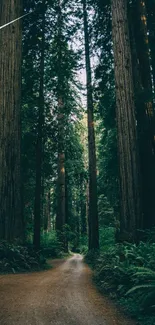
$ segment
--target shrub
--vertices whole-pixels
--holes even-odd
[[[13,273],[26,271],[35,270],[39,270],[44,266],[46,261],[44,257],[40,254],[35,252],[32,247],[32,246],[27,247],[19,246],[12,244],[10,244],[4,241],[0,241],[0,272],[3,273]]]
[[[142,268],[138,268],[134,271],[136,271],[133,275],[133,277],[135,284],[125,295],[138,294],[140,302],[140,306],[145,310],[152,311],[150,310],[155,311],[155,271],[151,271],[153,270],[147,268],[141,267]]]
[[[52,258],[61,257],[62,255],[63,248],[62,247],[62,243],[59,241],[55,231],[52,232],[44,234],[41,239],[41,248],[43,255],[47,258]]]
[[[92,251],[86,255],[86,260],[93,265],[94,271],[94,279],[100,291],[106,293],[115,299],[117,299],[130,315],[136,316],[140,322],[140,324],[151,325],[155,323],[155,315],[153,316],[155,309],[155,258],[154,260],[155,252],[155,245],[152,241],[153,236],[151,237],[151,241],[141,242],[138,245],[125,242],[120,244],[115,244],[115,234],[114,230],[111,226],[109,229],[105,229],[101,231],[101,250],[99,255]],[[141,314],[145,315],[144,322],[142,320]]]

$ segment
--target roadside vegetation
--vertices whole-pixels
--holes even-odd
[[[155,261],[154,257],[155,255],[155,231],[153,230],[151,234],[146,234],[145,241],[141,241],[138,245],[126,242],[122,243],[115,243],[115,229],[112,227],[108,227],[101,231],[101,240],[100,253],[97,251],[88,252],[85,256],[85,260],[93,269],[94,273],[93,278],[100,292],[107,295],[119,305],[123,309],[125,314],[127,314],[137,320],[139,324],[151,325],[155,324]]]
[[[14,273],[41,269],[46,267],[46,259],[61,257],[72,251],[86,254],[86,261],[90,263],[94,270],[94,279],[100,290],[119,302],[124,309],[145,325],[153,325],[155,312],[155,133],[155,0],[0,0],[0,192],[0,273]]]

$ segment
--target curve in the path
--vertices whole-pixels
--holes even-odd
[[[65,261],[57,262],[54,268],[50,270],[38,273],[21,274],[0,276],[0,325],[133,325],[133,323],[123,318],[112,303],[98,293],[91,280],[91,270],[83,263],[81,255],[77,254]]]

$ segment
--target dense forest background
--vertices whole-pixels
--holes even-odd
[[[0,26],[8,23],[24,14],[28,15],[0,30],[0,234],[2,258],[11,258],[10,247],[19,248],[35,259],[34,251],[47,257],[53,257],[69,251],[87,253],[86,260],[91,263],[96,270],[96,279],[102,289],[121,300],[122,305],[130,305],[133,315],[144,313],[151,315],[146,324],[153,324],[153,318],[155,291],[155,161],[155,0],[149,0],[71,0],[17,0],[0,0]],[[12,261],[6,267],[4,263],[1,271],[7,271],[8,266],[15,271],[17,265]]]

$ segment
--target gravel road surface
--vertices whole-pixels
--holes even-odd
[[[91,275],[92,277],[91,270],[83,263],[81,255],[77,254],[65,261],[61,260],[52,261],[53,268],[46,271],[24,274],[6,275],[0,275],[0,325],[133,325],[133,322],[124,318],[113,304],[106,298],[99,294],[92,282]]]

